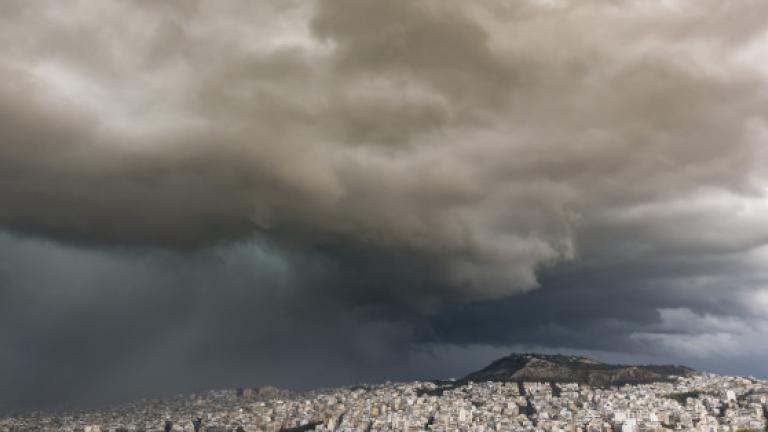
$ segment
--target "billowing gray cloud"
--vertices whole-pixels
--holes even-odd
[[[763,30],[762,21],[716,26],[702,34],[693,24],[698,18],[719,21],[690,3],[673,6],[595,2],[560,4],[488,2],[471,6],[455,2],[325,2],[316,3],[212,4],[155,7],[139,2],[109,2],[97,9],[46,4],[8,6],[2,38],[13,48],[3,59],[3,199],[17,204],[3,209],[1,221],[12,229],[86,243],[197,247],[244,238],[259,230],[280,241],[344,244],[428,255],[441,265],[447,284],[461,285],[469,298],[493,297],[534,287],[536,267],[574,256],[573,230],[609,214],[686,198],[709,188],[754,196],[763,164],[757,159],[765,113],[764,71],[736,55]],[[732,18],[725,4],[715,15]],[[759,15],[764,7],[755,3],[751,15]]]
[[[760,1],[693,1],[447,0],[195,1],[112,0],[93,4],[11,0],[0,10],[0,140],[0,222],[5,266],[0,268],[3,329],[0,362],[33,374],[59,355],[64,368],[81,358],[57,345],[78,343],[92,331],[110,331],[129,343],[116,347],[111,335],[92,334],[93,343],[81,350],[87,360],[104,356],[103,368],[52,369],[51,377],[146,364],[147,375],[206,343],[213,347],[176,380],[242,356],[272,372],[283,359],[303,356],[293,347],[304,344],[329,363],[390,352],[402,354],[437,344],[443,351],[482,344],[487,348],[520,345],[655,354],[706,360],[718,343],[739,350],[765,335],[764,252],[768,236],[766,189],[767,29],[768,5]],[[77,388],[52,377],[49,404],[62,402]],[[231,375],[211,375],[211,385],[270,375]],[[127,352],[149,350],[154,342],[158,358],[126,359]],[[358,374],[347,365],[336,367],[339,383]],[[44,308],[46,319],[29,328],[27,317]],[[32,254],[12,253],[29,242],[40,242]],[[29,374],[11,376],[8,388],[19,388]],[[101,375],[83,380],[109,386]],[[57,289],[72,295],[53,302]],[[135,324],[121,310],[142,316]],[[104,274],[110,282],[95,289]]]

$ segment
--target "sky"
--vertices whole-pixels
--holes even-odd
[[[579,353],[615,363],[680,363],[720,373],[768,377],[768,2],[761,0],[257,0],[72,0],[0,1],[0,317],[0,412],[96,406],[213,388],[273,385],[294,389],[396,380],[460,377],[514,351]]]

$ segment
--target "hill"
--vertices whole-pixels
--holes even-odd
[[[530,353],[524,354],[514,354],[497,360],[481,370],[471,373],[461,380],[478,382],[489,381],[504,381],[575,382],[600,387],[630,384],[642,384],[656,382],[671,381],[680,376],[691,376],[696,370],[684,366],[666,365],[614,365],[603,363],[587,357],[579,356],[553,355]]]

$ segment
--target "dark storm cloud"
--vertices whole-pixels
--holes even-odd
[[[747,19],[735,36],[724,26],[704,35],[689,27],[696,16],[641,4],[611,5],[601,2],[562,5],[489,3],[471,6],[460,2],[324,2],[309,6],[296,3],[166,5],[158,10],[143,3],[119,2],[71,10],[54,3],[11,8],[2,37],[14,48],[4,57],[1,101],[4,136],[2,198],[16,205],[4,207],[0,220],[9,229],[83,243],[145,245],[170,248],[198,247],[245,238],[259,229],[278,241],[377,249],[424,256],[436,263],[446,285],[462,286],[466,297],[488,298],[532,288],[537,267],[573,257],[573,231],[608,212],[684,198],[707,186],[754,195],[756,154],[766,103],[761,70],[721,56],[763,28]],[[651,34],[645,22],[656,16],[660,27]],[[598,31],[589,24],[606,19],[613,24]]]
[[[118,0],[93,3],[5,1],[0,9],[0,191],[0,226],[10,235],[2,238],[0,355],[4,388],[33,388],[45,382],[45,397],[29,389],[4,398],[9,406],[51,405],[116,396],[111,384],[135,385],[135,393],[236,383],[241,378],[299,385],[289,371],[312,355],[330,372],[300,381],[316,385],[362,378],[371,368],[400,377],[430,369],[380,366],[392,360],[426,359],[430,352],[463,352],[467,362],[515,345],[711,358],[717,346],[768,356],[752,345],[766,333],[765,244],[768,239],[765,156],[768,62],[765,2],[550,0],[506,1],[185,1],[163,2]],[[186,385],[191,374],[203,380]]]

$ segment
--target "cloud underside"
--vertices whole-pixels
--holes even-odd
[[[754,1],[737,10],[723,1],[683,2],[665,6],[654,2],[513,3],[324,1],[310,7],[302,2],[265,2],[250,4],[108,2],[100,6],[13,2],[5,6],[2,39],[10,48],[0,63],[0,128],[3,134],[0,198],[5,202],[0,222],[11,230],[85,244],[197,248],[245,238],[257,232],[284,243],[372,249],[392,254],[412,254],[433,262],[460,299],[499,297],[536,286],[535,269],[573,257],[578,251],[574,230],[622,225],[653,231],[667,231],[683,217],[704,224],[721,221],[718,211],[736,201],[763,206],[763,141],[765,137],[765,73],[749,48],[763,41],[765,6]],[[751,247],[765,239],[765,228],[750,226],[748,233],[712,233],[712,242],[682,237],[674,247]],[[710,207],[686,209],[687,202],[712,195]],[[647,211],[654,220],[637,222]]]
[[[247,358],[269,375],[282,361],[306,355],[301,345],[339,367],[336,381],[364,377],[339,359],[372,365],[419,346],[528,345],[710,358],[725,349],[768,356],[758,342],[768,329],[763,319],[768,209],[766,186],[768,4],[760,1],[462,1],[457,0],[175,1],[32,2],[11,0],[0,10],[0,133],[0,258],[0,348],[0,362],[21,373],[0,380],[16,388],[60,354],[59,375],[123,371],[133,363],[138,393],[183,352],[200,360],[166,382],[175,389],[184,376]],[[72,383],[50,378],[50,403],[60,402]],[[104,355],[105,369],[75,367],[75,363]],[[242,365],[208,384],[235,381]],[[34,406],[37,395],[6,402]],[[130,350],[143,353],[141,362],[122,355]],[[111,381],[89,374],[90,383]],[[93,384],[93,395],[109,393]],[[40,323],[28,320],[43,311]]]

